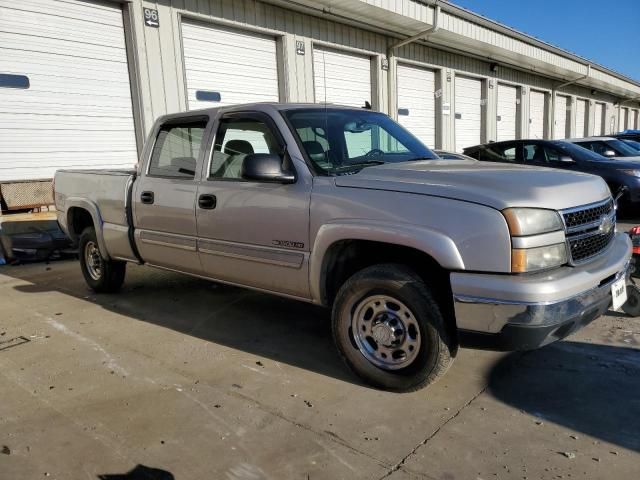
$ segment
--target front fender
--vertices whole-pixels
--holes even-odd
[[[392,223],[383,221],[361,220],[340,220],[322,225],[318,231],[310,257],[310,279],[311,295],[315,302],[322,303],[322,276],[323,260],[330,247],[337,242],[345,240],[361,240],[381,242],[410,247],[428,254],[444,268],[448,270],[465,270],[464,262],[456,245],[451,238],[438,231],[417,225]]]
[[[71,224],[69,216],[71,208],[80,208],[88,211],[92,218],[100,250],[104,258],[108,260],[110,257],[103,234],[103,220],[98,206],[93,202],[85,198],[77,197],[69,197],[65,199],[64,207],[66,214],[66,220],[67,232],[72,240],[76,243],[78,242],[78,235],[72,231]]]

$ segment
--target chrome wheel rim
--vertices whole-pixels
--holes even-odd
[[[92,279],[97,281],[101,279],[102,273],[102,258],[98,247],[94,241],[90,241],[85,245],[84,254],[85,262],[87,271]]]
[[[388,295],[377,295],[364,298],[354,309],[351,319],[351,327],[354,340],[358,348],[365,358],[373,364],[387,370],[396,370],[410,365],[415,359],[420,349],[421,339],[418,323],[412,311],[400,301]]]

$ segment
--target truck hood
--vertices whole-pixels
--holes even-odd
[[[552,169],[503,164],[461,160],[431,160],[411,162],[392,163],[376,166],[366,167],[356,174],[336,177],[336,187],[372,189],[444,197],[486,205],[500,210],[509,207],[533,207],[559,210],[601,201],[611,195],[608,188],[601,178],[593,175]]]

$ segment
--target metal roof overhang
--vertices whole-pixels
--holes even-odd
[[[511,68],[553,78],[562,83],[578,79],[587,74],[589,61],[569,53],[485,18],[446,2],[441,2],[442,8],[453,14],[503,33],[535,46],[546,50],[580,64],[581,69],[569,69],[462,35],[452,32],[441,26],[437,33],[429,37],[428,44],[437,48],[502,64]],[[361,0],[267,0],[271,3],[330,18],[360,27],[365,26],[390,36],[402,39],[430,29],[433,25],[433,8],[429,8],[426,21],[419,20],[403,13],[398,13],[385,8],[373,5]],[[637,99],[640,95],[640,83],[634,81],[601,66],[592,63],[592,68],[612,76],[618,81],[614,84],[591,76],[574,82],[579,85],[618,96],[622,100]]]

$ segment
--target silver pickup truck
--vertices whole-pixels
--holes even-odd
[[[616,208],[607,185],[597,176],[562,171],[459,160],[442,160],[386,115],[369,110],[315,105],[264,103],[195,111],[165,116],[156,121],[137,171],[57,171],[55,178],[55,199],[60,226],[79,247],[81,268],[88,285],[98,292],[116,292],[124,281],[126,262],[135,262],[280,295],[332,308],[332,326],[337,347],[346,364],[369,384],[396,391],[416,390],[434,381],[445,372],[460,345],[498,349],[532,349],[567,336],[623,302],[631,248],[628,236],[616,232]]]

